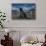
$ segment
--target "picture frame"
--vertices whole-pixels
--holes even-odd
[[[36,4],[34,3],[12,3],[12,19],[14,20],[18,19],[16,20],[28,20],[26,19],[35,20],[36,18]]]

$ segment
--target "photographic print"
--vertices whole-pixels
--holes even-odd
[[[21,3],[17,4],[12,4],[12,19],[36,19],[36,4],[32,3],[33,4],[26,3],[28,4],[24,3],[19,4]]]

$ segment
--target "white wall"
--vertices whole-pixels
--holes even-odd
[[[20,37],[24,35],[25,34],[29,34],[33,32],[31,31],[35,32],[34,31],[38,31],[38,32],[43,31],[45,31],[44,33],[46,33],[46,6],[46,0],[0,0],[0,10],[3,10],[1,11],[6,12],[6,14],[8,21],[6,24],[7,27],[14,27],[12,28],[7,28],[11,30],[11,31],[15,30],[13,31],[20,31]],[[36,20],[12,20],[11,17],[11,4],[14,3],[36,3],[36,8],[37,6],[36,13]],[[16,37],[18,38],[19,34],[18,36],[16,32]],[[14,36],[13,35],[13,37],[14,37]],[[18,46],[19,44],[18,45],[16,44]],[[36,33],[37,33],[37,32],[36,32]],[[18,39],[17,39],[17,40],[18,40]]]
[[[24,30],[37,31],[46,31],[46,6],[45,3],[46,5],[46,0],[0,0],[0,10],[1,10],[6,13],[6,14],[8,21],[5,25],[8,27],[16,27],[12,29],[18,30],[21,31],[19,30],[26,31]],[[36,11],[36,20],[12,20],[11,17],[11,4],[14,3],[36,3],[36,8],[37,6]],[[29,27],[27,28],[21,28],[23,27]],[[22,27],[20,28],[15,28],[17,27]],[[44,26],[45,28],[43,28]],[[29,28],[30,27],[32,28]],[[41,27],[41,28],[40,29],[40,27]]]
[[[5,12],[6,12],[7,17],[9,21],[8,20],[7,26],[12,27],[46,27],[46,7],[45,3],[46,5],[46,0],[1,0],[0,3],[0,9]],[[36,20],[12,20],[11,17],[11,4],[14,3],[36,3],[36,8],[37,6],[36,13]]]

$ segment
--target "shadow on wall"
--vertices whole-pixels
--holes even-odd
[[[21,46],[21,45],[20,41],[14,40],[13,41],[13,46]]]

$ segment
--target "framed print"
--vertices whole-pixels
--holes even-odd
[[[12,18],[13,20],[18,19],[32,19],[30,20],[34,19],[32,20],[36,19],[36,4],[32,3],[31,4],[29,3],[16,3],[14,4],[13,2],[12,7]]]

